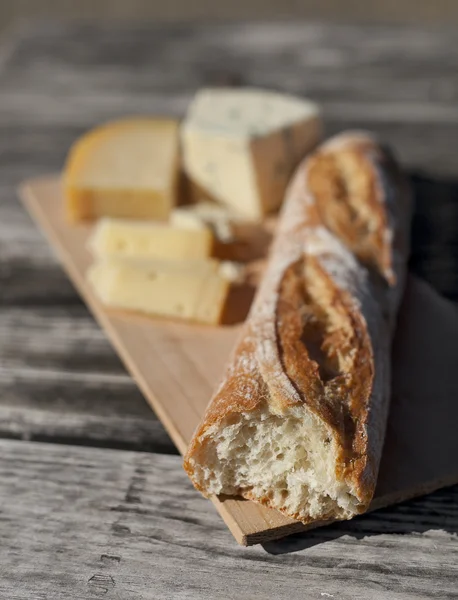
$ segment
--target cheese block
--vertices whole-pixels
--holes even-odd
[[[89,241],[89,248],[96,257],[128,257],[166,259],[172,260],[205,258],[211,256],[213,245],[213,235],[210,229],[203,226],[199,228],[181,228],[159,223],[107,218],[99,220]]]
[[[206,227],[211,229],[218,240],[226,243],[234,240],[235,234],[234,228],[235,224],[244,220],[241,216],[236,214],[226,207],[210,202],[199,202],[199,203],[182,206],[174,209],[171,214],[170,223],[174,226],[180,227],[201,229]]]
[[[176,202],[179,163],[178,156],[179,128],[177,120],[154,118],[131,118],[106,124],[92,130],[75,142],[69,153],[64,172],[64,186],[67,214],[70,220],[75,221],[87,220],[104,216],[146,219],[167,219],[172,208]]]
[[[227,205],[250,219],[259,219],[265,214],[278,208],[281,203],[289,180],[293,171],[305,154],[313,148],[320,139],[321,127],[320,111],[316,104],[306,100],[274,92],[248,88],[210,88],[199,91],[191,104],[181,128],[181,135],[184,169],[192,189],[202,192],[203,196]]]
[[[96,261],[88,270],[87,277],[96,295],[105,305],[115,308],[130,310],[152,315],[177,318],[209,324],[218,324],[222,317],[231,282],[219,274],[217,261],[193,261],[201,265],[189,261],[151,262],[121,259]]]

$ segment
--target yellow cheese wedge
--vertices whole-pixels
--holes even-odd
[[[75,221],[88,220],[103,216],[166,220],[176,201],[179,161],[178,163],[178,121],[170,119],[132,118],[109,123],[96,128],[79,139],[71,149],[66,163],[64,175],[64,187],[67,213],[70,220]]]
[[[210,257],[213,246],[213,233],[207,228],[180,228],[156,223],[105,218],[100,220],[97,224],[89,242],[89,246],[95,257],[127,257],[169,259],[198,259]]]
[[[152,315],[184,319],[209,324],[218,324],[221,319],[230,287],[228,279],[212,271],[211,264],[197,266],[190,261],[157,262],[156,264],[129,260],[101,260],[89,267],[87,277],[97,297],[107,306],[140,312]]]

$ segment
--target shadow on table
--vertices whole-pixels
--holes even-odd
[[[458,179],[444,178],[433,178],[422,174],[412,173],[411,179],[415,200],[415,210],[412,226],[412,249],[410,263],[410,270],[415,274],[426,281],[442,295],[454,301],[458,301]]]
[[[262,544],[265,551],[270,554],[276,555],[296,552],[313,547],[318,544],[333,541],[344,536],[359,540],[369,537],[386,534],[405,535],[414,533],[423,534],[427,532],[439,531],[458,536],[458,485],[431,494],[423,498],[413,500],[357,517],[349,521],[343,521],[301,533],[295,534],[279,540]]]

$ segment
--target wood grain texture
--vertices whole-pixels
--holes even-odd
[[[0,552],[0,597],[10,600],[83,600],[100,597],[121,600],[219,600],[262,600],[283,597],[293,600],[335,598],[341,600],[455,598],[458,575],[458,487],[406,503],[396,509],[384,509],[349,522],[340,523],[284,540],[250,548],[237,547],[219,517],[194,490],[180,466],[178,457],[102,449],[94,449],[2,440],[0,444],[0,494],[2,533]]]
[[[206,408],[214,388],[220,378],[232,347],[238,335],[239,327],[209,327],[149,318],[107,309],[97,300],[86,280],[86,271],[91,261],[86,242],[91,232],[91,225],[69,225],[65,218],[63,196],[59,177],[51,177],[26,182],[21,189],[21,195],[26,205],[45,233],[71,279],[103,328],[147,399],[162,421],[181,453],[185,450]],[[458,440],[455,423],[458,418],[458,412],[452,399],[458,395],[458,380],[453,376],[458,368],[458,313],[452,305],[438,296],[424,284],[411,280],[400,318],[393,363],[393,405],[383,461],[373,508],[415,496],[458,481]],[[229,498],[213,498],[213,502],[238,541],[247,545],[281,537],[305,529],[300,523],[252,502]],[[419,374],[425,373],[425,381]]]
[[[88,18],[104,22],[111,20],[135,19],[153,23],[159,21],[186,21],[198,19],[292,19],[314,19],[319,18],[337,21],[350,19],[355,21],[370,22],[409,22],[430,24],[434,22],[458,23],[458,8],[454,0],[442,0],[435,2],[424,0],[404,0],[400,2],[391,1],[369,5],[355,0],[348,0],[344,3],[339,0],[328,0],[322,4],[311,0],[242,0],[235,0],[230,3],[216,3],[211,0],[195,0],[191,3],[184,0],[175,0],[165,3],[148,0],[97,0],[78,0],[78,2],[63,2],[59,0],[2,0],[0,7],[0,30],[21,19],[44,18],[58,18],[69,19]]]
[[[76,444],[101,445],[116,448],[131,448],[172,453],[176,452],[175,447],[133,381],[125,372],[118,358],[101,331],[96,327],[84,307],[77,304],[66,305],[58,307],[45,305],[38,307],[19,307],[0,310],[0,387],[1,391],[0,412],[0,437],[10,437],[34,440],[51,440]]]

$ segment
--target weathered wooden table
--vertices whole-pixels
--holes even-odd
[[[324,105],[328,134],[350,126],[373,128],[396,147],[405,165],[412,171],[419,209],[414,224],[412,269],[453,301],[458,299],[458,137],[458,30],[445,29],[368,28],[311,24],[134,27],[44,24],[20,31],[0,47],[0,596],[6,600],[113,598],[123,600],[269,598],[458,598],[458,486],[385,510],[260,547],[239,548],[210,503],[195,492],[185,476],[174,447],[51,254],[47,245],[15,198],[15,186],[26,177],[59,170],[72,139],[97,122],[131,113],[182,114],[193,92],[202,85],[247,84],[278,88],[314,98]]]

